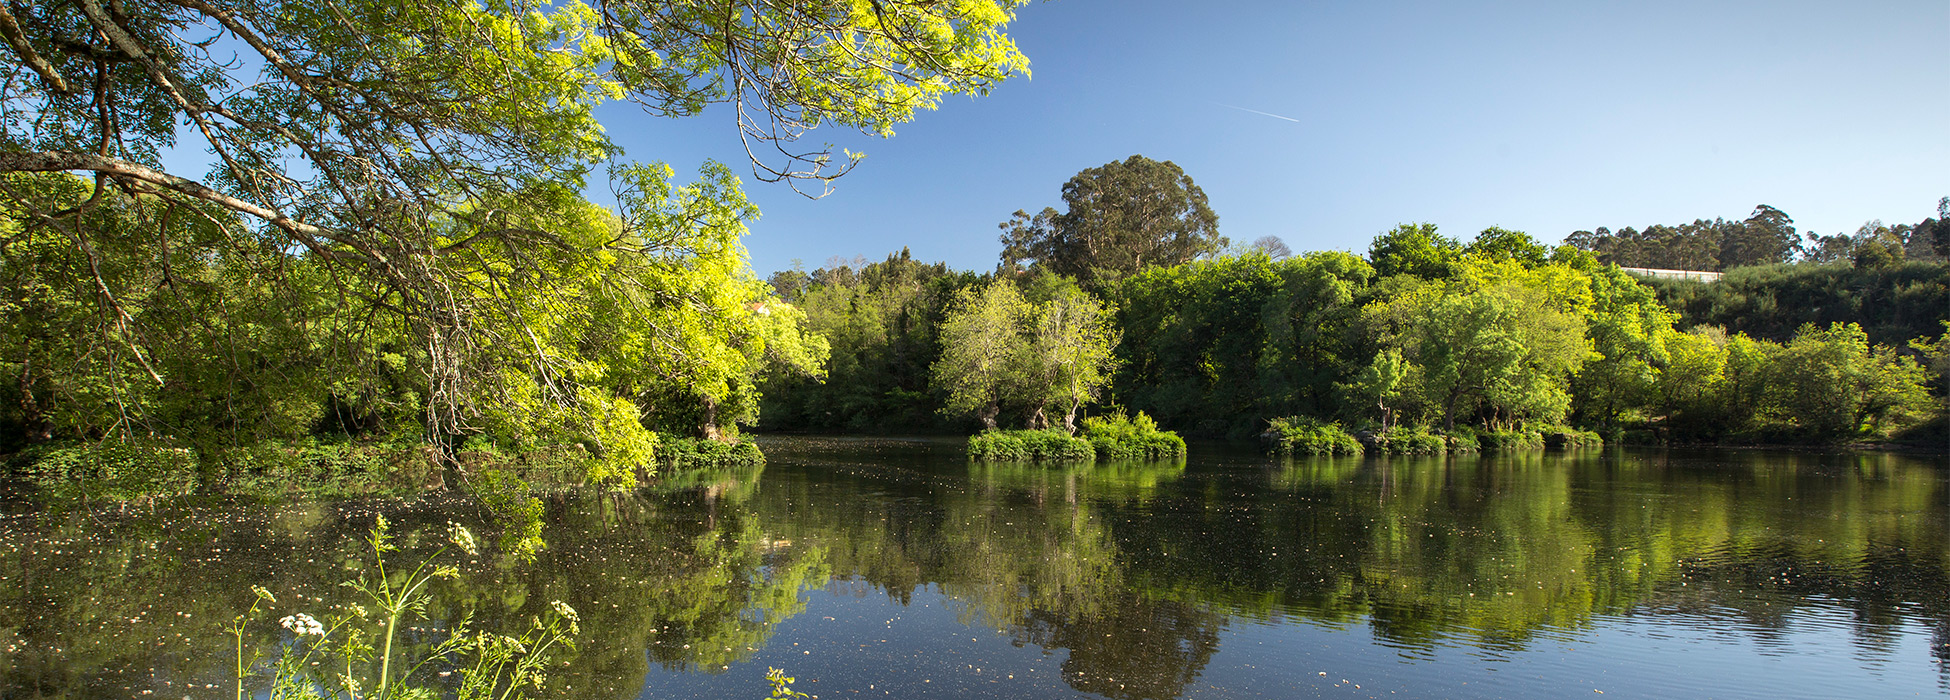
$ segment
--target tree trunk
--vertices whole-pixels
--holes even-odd
[[[703,399],[703,415],[700,420],[699,431],[703,438],[715,441],[724,442],[724,436],[718,424],[718,404],[712,397],[706,396]]]
[[[1073,400],[1065,416],[1064,423],[1065,431],[1074,436],[1076,432],[1076,416],[1080,407],[1080,401]]]
[[[992,431],[997,429],[996,417],[999,412],[999,406],[995,404],[989,404],[981,409],[978,413],[978,417],[983,423],[986,431]]]
[[[51,440],[53,436],[52,425],[43,414],[33,393],[34,382],[31,355],[23,361],[19,382],[23,415],[23,425],[26,441],[31,444],[43,443]]]

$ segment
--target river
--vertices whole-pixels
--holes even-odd
[[[547,696],[570,698],[764,698],[766,668],[785,668],[801,691],[822,698],[1568,698],[1856,698],[1950,694],[1950,464],[1943,458],[1874,453],[1624,450],[1404,459],[1272,459],[1238,446],[1195,444],[1189,462],[1058,467],[969,464],[948,439],[765,437],[766,467],[692,476],[632,494],[562,493],[544,499],[544,551],[527,563],[488,550],[436,585],[427,620],[412,622],[406,647],[468,613],[484,628],[519,628],[557,599],[581,612],[579,648],[553,662]],[[370,559],[360,539],[380,513],[394,522],[406,558],[431,554],[448,520],[470,524],[493,542],[494,519],[470,500],[436,499],[277,503],[191,500],[106,508],[67,503],[8,503],[0,520],[0,698],[232,698],[230,621],[250,608],[258,584],[279,598],[247,627],[246,645],[267,655],[288,638],[274,620],[360,600],[339,582],[359,576]]]

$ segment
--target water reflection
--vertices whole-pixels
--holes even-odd
[[[533,563],[486,556],[441,590],[424,626],[432,630],[470,613],[486,626],[518,625],[556,598],[583,610],[584,640],[547,690],[554,697],[636,697],[659,674],[721,674],[770,663],[780,629],[803,622],[822,588],[880,598],[890,611],[945,598],[958,625],[994,630],[1019,647],[1059,654],[1061,682],[1082,693],[1115,698],[1179,698],[1216,679],[1291,678],[1297,668],[1251,669],[1218,661],[1242,628],[1313,626],[1376,658],[1434,660],[1453,648],[1500,660],[1647,622],[1745,639],[1761,654],[1808,655],[1817,651],[1783,641],[1811,625],[1830,625],[1856,659],[1845,673],[1942,677],[1901,654],[1924,645],[1936,660],[1950,659],[1950,519],[1942,461],[1890,455],[1619,452],[1440,458],[1268,460],[1209,448],[1194,462],[1055,467],[969,464],[946,442],[794,439],[769,444],[770,467],[690,476],[634,495],[561,494],[548,500],[545,536],[551,544]],[[464,500],[405,504],[168,504],[151,513],[24,511],[0,523],[0,697],[211,696],[229,684],[222,625],[248,607],[253,582],[313,611],[351,600],[337,583],[357,573],[359,535],[382,510],[425,552],[447,519],[489,528],[486,516]],[[848,665],[885,662],[844,655],[816,660],[828,679],[849,678]],[[279,630],[264,623],[250,642],[270,649]],[[1689,659],[1662,657],[1645,661],[1685,669]],[[763,690],[740,685],[719,694],[761,696]]]

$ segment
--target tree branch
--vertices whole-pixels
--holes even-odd
[[[0,33],[25,65],[38,74],[52,92],[73,97],[80,91],[62,76],[53,65],[35,51],[27,40],[15,17],[7,10],[4,4],[0,4]]]

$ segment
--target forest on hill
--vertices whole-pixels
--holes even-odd
[[[1142,411],[1166,427],[1207,436],[1245,437],[1266,431],[1272,422],[1333,425],[1348,431],[1494,434],[1583,429],[1639,439],[1690,442],[1822,442],[1941,437],[1950,275],[1937,241],[1938,219],[1897,227],[1867,226],[1855,236],[1799,238],[1785,212],[1762,205],[1749,220],[1647,229],[1698,242],[1700,260],[1650,258],[1623,243],[1644,238],[1635,232],[1575,234],[1554,250],[1521,232],[1492,228],[1462,242],[1427,224],[1404,225],[1375,237],[1366,256],[1331,251],[1292,255],[1277,238],[1240,246],[1223,239],[1203,194],[1176,165],[1136,156],[1081,172],[1061,189],[1068,211],[1018,212],[1002,226],[1004,251],[994,271],[977,273],[914,260],[907,249],[880,260],[773,274],[774,290],[804,314],[807,333],[825,338],[831,350],[826,381],[781,376],[764,384],[761,427],[783,430],[898,432],[964,431],[982,425],[982,410],[952,404],[935,368],[945,351],[963,345],[943,330],[976,309],[987,288],[1008,287],[1029,307],[1081,293],[1107,308],[1113,345],[1090,397],[1102,411]],[[1034,426],[1060,389],[1025,349],[989,408],[1005,426]],[[1728,270],[1718,282],[1648,280],[1622,271],[1619,265]],[[1038,329],[1022,326],[1022,348],[1038,347]]]

